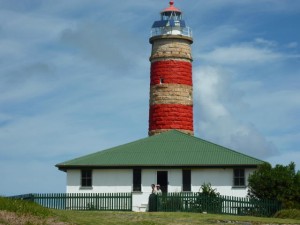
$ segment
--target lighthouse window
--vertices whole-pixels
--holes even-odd
[[[162,15],[162,20],[171,20],[169,19],[177,20],[181,20],[182,18],[181,13],[175,12],[164,12]]]
[[[163,84],[164,83],[164,79],[162,78],[160,78],[160,84]]]

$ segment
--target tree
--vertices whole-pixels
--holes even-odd
[[[277,165],[273,168],[269,163],[265,163],[260,166],[254,173],[249,176],[248,183],[248,196],[255,198],[262,199],[272,199],[277,200],[283,203],[283,208],[300,208],[300,171],[296,172],[295,165],[292,161],[289,165],[285,166],[281,165]]]

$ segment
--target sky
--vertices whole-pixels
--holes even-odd
[[[159,12],[168,6],[168,0],[134,0],[118,1],[96,0],[0,0],[0,173],[1,179],[0,194],[5,196],[30,193],[47,193],[66,192],[66,174],[56,168],[55,164],[88,154],[137,140],[148,136],[148,124],[150,69],[149,59],[151,48],[149,41],[151,27],[154,21],[160,19]],[[192,28],[194,42],[192,46],[194,95],[194,122],[195,136],[269,162],[273,165],[280,164],[287,165],[291,162],[295,162],[298,171],[300,167],[300,1],[288,0],[175,0],[175,6],[182,10],[187,25]]]

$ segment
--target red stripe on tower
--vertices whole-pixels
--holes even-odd
[[[163,61],[156,61],[151,64],[151,80],[150,84],[152,85],[164,83],[183,84],[184,84],[192,86],[192,65],[190,62],[175,60],[165,60]]]
[[[193,97],[192,66],[191,45],[193,41],[191,34],[191,30],[186,26],[182,18],[182,14],[180,10],[173,6],[173,1],[171,1],[170,6],[161,12],[161,20],[155,21],[152,27],[152,35],[149,41],[152,45],[152,50],[150,60],[151,64],[150,83],[150,95],[149,118],[149,136],[173,129],[179,130],[189,134],[193,135]]]
[[[171,104],[157,104],[159,105],[154,105],[150,106],[150,130],[157,130],[161,129],[166,130],[171,129],[188,130],[192,131],[193,129],[193,120],[190,119],[193,117],[193,107],[189,105]]]

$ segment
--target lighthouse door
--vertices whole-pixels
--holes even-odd
[[[168,171],[157,171],[157,185],[158,183],[161,187],[161,189],[163,193],[167,193],[168,191]]]

